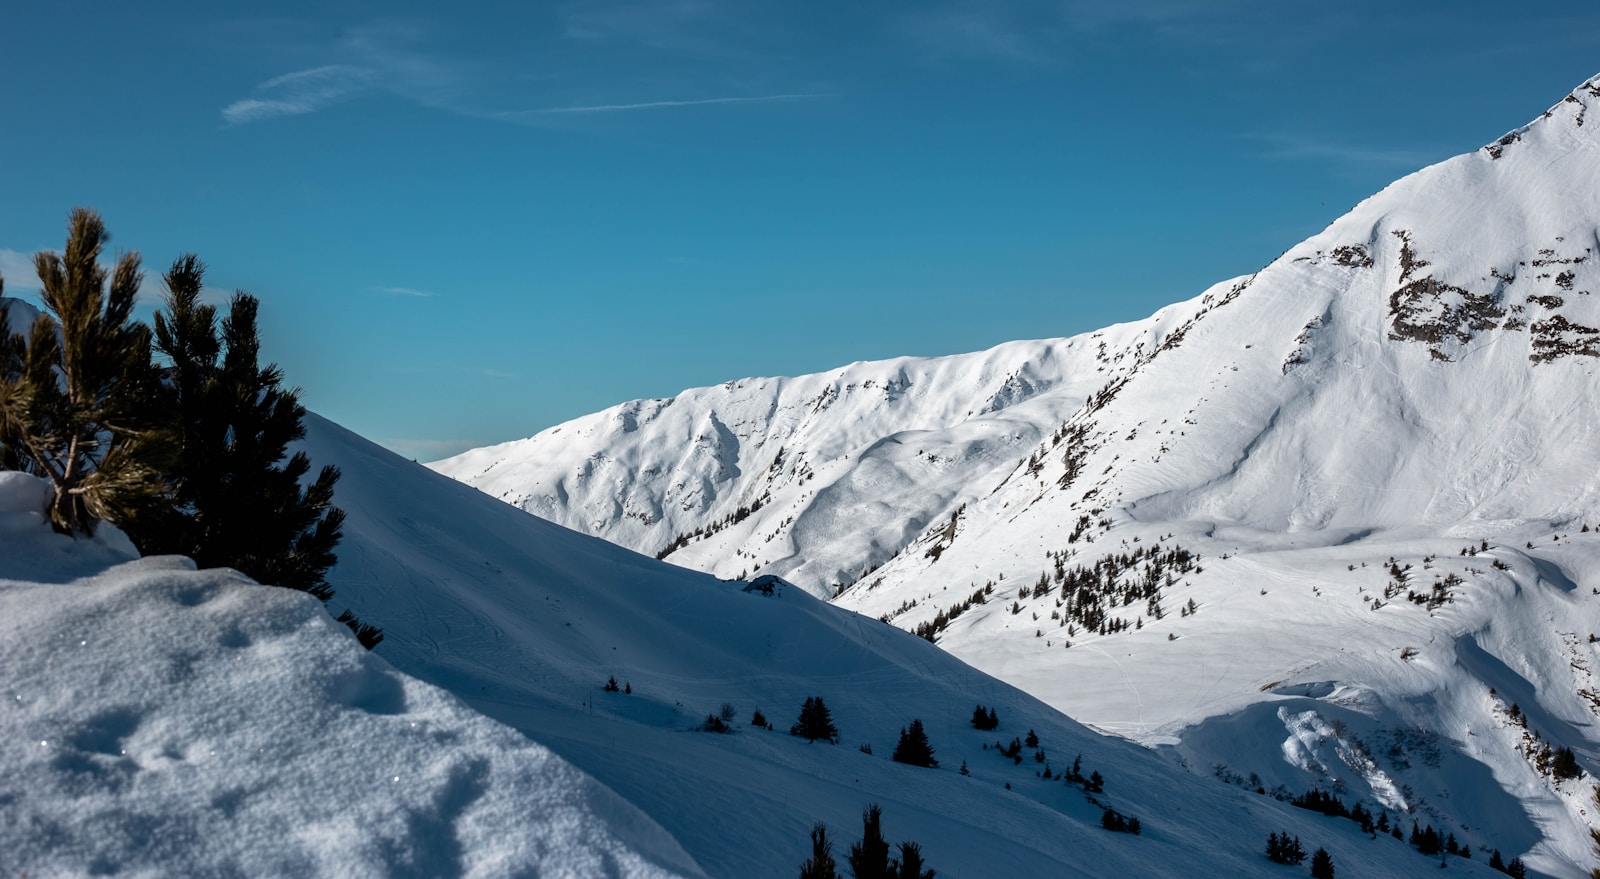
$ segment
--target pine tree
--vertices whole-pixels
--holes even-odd
[[[903,842],[899,844],[900,856],[893,874],[896,879],[935,879],[935,870],[924,868],[920,847],[916,842]]]
[[[826,825],[817,822],[810,831],[813,851],[811,858],[802,863],[799,879],[837,879],[836,864],[832,854],[832,844],[827,836]]]
[[[831,745],[837,741],[838,731],[832,722],[829,710],[820,696],[806,698],[797,720],[791,727],[791,735],[805,737],[810,742],[820,739],[828,741]]]
[[[1500,849],[1495,849],[1492,853],[1491,857],[1488,863],[1489,867],[1499,871],[1504,872],[1506,868]]]
[[[1578,764],[1573,750],[1565,745],[1555,749],[1551,766],[1551,770],[1554,777],[1559,780],[1578,778],[1582,773],[1582,769]]]
[[[330,504],[340,471],[327,465],[306,485],[312,462],[304,452],[288,453],[288,444],[304,437],[304,409],[298,402],[298,390],[282,388],[282,371],[274,364],[259,366],[258,301],[247,293],[235,293],[220,327],[215,308],[200,301],[205,265],[193,254],[180,257],[164,276],[168,289],[165,312],[155,314],[156,349],[167,359],[166,386],[172,396],[178,428],[179,456],[166,476],[177,504],[177,517],[128,532],[144,552],[185,554],[202,567],[234,567],[263,583],[298,589],[326,600],[333,595],[324,574],[334,564],[344,513]]]
[[[931,768],[938,767],[938,762],[934,757],[934,751],[927,737],[920,719],[914,719],[908,728],[902,728],[898,742],[892,755],[893,761],[906,764]]]
[[[1312,857],[1310,871],[1311,879],[1335,879],[1335,870],[1331,857],[1325,849],[1319,847]]]
[[[987,709],[980,704],[975,707],[970,724],[976,729],[986,731],[995,729],[998,725],[998,719],[993,709]]]
[[[121,253],[109,275],[97,262],[108,235],[98,214],[80,207],[71,213],[65,253],[40,252],[33,261],[41,283],[40,296],[48,312],[23,335],[0,330],[0,461],[48,479],[54,492],[48,511],[53,528],[65,534],[91,534],[100,519],[128,526],[166,504],[165,487],[157,474],[172,450],[155,370],[150,364],[150,332],[131,317],[142,276],[137,253]]]
[[[1515,879],[1526,879],[1527,871],[1524,863],[1519,857],[1515,857],[1505,866],[1505,872]]]
[[[1034,730],[1030,728],[1024,740],[1024,744],[1030,749],[1039,747],[1039,740],[1037,735]]]
[[[891,873],[889,856],[890,846],[881,833],[881,808],[873,803],[863,813],[863,837],[860,842],[852,844],[847,859],[848,866],[854,879],[896,879]]]

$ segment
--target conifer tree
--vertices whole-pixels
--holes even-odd
[[[895,874],[896,879],[934,879],[936,874],[934,870],[924,867],[920,846],[916,842],[901,842],[899,846],[900,856],[896,862],[897,867]]]
[[[131,317],[142,276],[137,253],[121,253],[109,275],[97,260],[109,237],[98,214],[80,207],[71,213],[65,253],[40,252],[33,261],[41,283],[40,296],[48,314],[35,322],[26,334],[11,334],[8,327],[0,327],[0,461],[48,479],[54,492],[48,511],[53,528],[65,534],[91,534],[98,520],[108,519],[126,527],[164,503],[165,488],[157,473],[172,444],[164,431],[157,375],[150,363],[150,332]]]
[[[863,839],[851,846],[847,859],[847,864],[854,879],[894,879],[891,869],[889,856],[890,846],[881,833],[881,808],[873,803],[863,813]]]
[[[805,737],[810,742],[820,739],[826,740],[831,744],[837,741],[838,731],[832,722],[829,710],[820,696],[806,698],[797,720],[791,727],[791,735]]]
[[[1335,879],[1335,869],[1330,855],[1324,848],[1318,848],[1312,857],[1310,871],[1311,879]]]
[[[934,757],[934,751],[928,739],[920,719],[914,719],[908,728],[902,728],[898,742],[891,757],[896,762],[931,768],[938,767],[938,762]]]
[[[826,826],[819,822],[812,827],[811,836],[813,850],[811,858],[802,863],[799,879],[837,879],[836,863],[832,855],[832,843],[827,836]]]
[[[155,315],[155,348],[167,359],[166,386],[177,414],[179,455],[167,476],[178,509],[169,520],[129,531],[143,552],[187,554],[203,567],[233,566],[263,583],[299,589],[327,601],[333,593],[324,576],[333,563],[345,513],[331,505],[338,468],[324,465],[314,480],[307,480],[312,465],[305,452],[288,453],[289,444],[304,437],[304,407],[298,403],[298,390],[282,388],[282,372],[275,364],[259,365],[258,300],[240,291],[231,298],[228,314],[219,321],[215,307],[200,302],[205,265],[192,254],[180,257],[164,276],[167,286],[166,310]]]

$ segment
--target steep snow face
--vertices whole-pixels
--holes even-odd
[[[705,875],[663,830],[619,797],[547,750],[369,654],[308,595],[254,584],[232,570],[197,571],[180,556],[137,559],[124,537],[107,525],[93,541],[54,535],[43,518],[45,486],[33,477],[0,471],[0,816],[0,855],[11,875],[76,876],[115,873],[140,876],[502,876],[509,875],[678,877]]]
[[[675,520],[669,531],[716,532],[667,558],[721,572],[790,570],[817,593],[842,583],[838,604],[931,634],[947,650],[1097,727],[1172,748],[1195,770],[1263,789],[1302,790],[1312,781],[1449,826],[1476,848],[1532,846],[1531,865],[1556,875],[1582,875],[1591,864],[1589,778],[1555,779],[1544,748],[1573,747],[1582,766],[1600,768],[1595,634],[1600,634],[1600,538],[1584,531],[1600,524],[1595,372],[1600,356],[1600,78],[1585,83],[1535,121],[1483,149],[1403,178],[1252,276],[1222,285],[1147,322],[1106,330],[1103,355],[1084,338],[1028,344],[1037,391],[989,416],[1006,419],[1015,445],[989,445],[990,458],[950,455],[948,469],[926,466],[925,436],[960,437],[969,423],[876,430],[878,412],[852,413],[830,429],[851,441],[807,458],[816,493],[761,527],[724,525],[730,506]],[[581,498],[562,482],[585,461],[633,460],[634,435],[605,428],[628,405],[511,445],[470,453],[437,466],[470,481],[522,467],[541,483],[498,482],[488,490],[549,516],[633,545],[613,517],[574,513]],[[696,413],[651,442],[683,452],[695,418],[728,422],[714,388],[672,400]],[[612,494],[665,492],[674,481],[644,468],[618,472]],[[928,399],[969,400],[970,372],[952,369]],[[828,507],[833,486],[852,487],[849,506]],[[1089,356],[1056,356],[1048,373],[1040,350],[1066,348]],[[740,428],[764,438],[772,417]],[[785,460],[817,447],[788,442]],[[976,364],[996,351],[938,362]],[[903,450],[890,468],[873,451]]]
[[[753,378],[685,392],[672,399],[635,401],[555,427],[525,440],[474,450],[429,466],[542,517],[679,564],[732,578],[772,572],[824,597],[888,559],[937,519],[977,497],[975,491],[1005,474],[1098,387],[1129,372],[1202,306],[1198,300],[1166,309],[1147,320],[1069,339],[1009,343],[978,354],[859,363],[826,373],[796,378]]]
[[[305,446],[316,462],[342,468],[338,502],[349,514],[338,566],[331,573],[336,605],[350,603],[362,618],[386,628],[379,652],[397,667],[455,692],[479,710],[517,727],[617,791],[665,827],[709,875],[723,877],[791,875],[810,852],[806,833],[817,820],[829,825],[839,857],[859,835],[861,809],[878,802],[891,840],[916,840],[941,876],[1161,876],[1181,862],[1196,876],[1276,876],[1282,869],[1260,855],[1267,833],[1288,831],[1332,852],[1339,869],[1362,875],[1405,876],[1435,865],[1396,840],[1367,838],[1350,822],[1334,822],[1266,797],[1183,771],[1166,758],[1116,738],[1096,735],[1022,692],[972,669],[914,635],[829,605],[782,581],[745,585],[674,567],[537,519],[312,417]],[[1515,851],[1537,836],[1506,795],[1491,787],[1476,791],[1497,815],[1479,834]],[[841,735],[838,746],[785,735],[803,701],[823,696]],[[900,730],[921,719],[941,765],[934,770],[890,761]],[[1107,807],[1141,819],[1143,835],[1111,833],[1100,826]],[[1060,777],[1080,754],[1083,775],[1099,772],[1105,790],[1092,794]],[[996,707],[1000,729],[981,733],[969,724],[976,703]],[[1011,760],[997,747],[1033,730],[1040,744]],[[720,735],[698,729],[727,705],[732,732]],[[1459,863],[1467,875],[1491,875],[1479,860]],[[759,710],[776,730],[750,724]],[[625,690],[605,691],[610,678]]]

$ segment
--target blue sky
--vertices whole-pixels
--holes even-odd
[[[10,294],[29,297],[28,253],[62,245],[66,212],[78,204],[100,209],[117,245],[145,255],[149,306],[160,300],[159,272],[182,252],[199,252],[218,291],[246,289],[263,299],[264,346],[316,411],[421,460],[520,436],[614,403],[747,376],[814,372],[860,359],[966,352],[1013,339],[1066,335],[1136,318],[1263,264],[1397,177],[1482,144],[1529,120],[1600,68],[1600,11],[1580,3],[1003,0],[904,4],[726,2],[280,3],[258,18],[234,4],[69,2],[0,6],[0,269]]]

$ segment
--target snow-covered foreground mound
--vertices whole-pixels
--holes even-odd
[[[60,537],[44,525],[41,481],[0,471],[0,870],[8,876],[622,876],[659,877],[704,875],[665,832],[633,807],[550,751],[369,654],[308,595],[258,585],[229,570],[196,571],[180,556],[133,560],[132,548],[110,527],[93,541]]]
[[[1437,865],[1388,835],[1368,839],[1353,822],[1334,820],[1180,769],[1155,752],[1087,730],[1040,702],[899,629],[838,609],[780,582],[769,592],[660,563],[535,518],[375,446],[326,421],[311,419],[306,446],[318,464],[335,463],[344,471],[337,502],[350,513],[339,563],[330,576],[339,598],[387,632],[379,652],[401,669],[456,692],[477,708],[524,731],[632,801],[668,830],[711,876],[791,876],[809,852],[806,834],[815,820],[828,823],[842,852],[859,833],[862,807],[879,803],[890,839],[917,841],[940,876],[1280,876],[1283,870],[1261,854],[1268,833],[1286,831],[1331,851],[1342,875],[1409,876]],[[1514,853],[1537,836],[1504,794],[1491,786],[1476,791],[1503,813],[1481,836]],[[840,744],[813,743],[785,734],[807,697],[823,696],[840,731]],[[933,770],[889,760],[901,729],[921,719],[941,765]],[[1106,807],[1141,820],[1139,836],[1102,829]],[[1060,777],[1081,757],[1081,774],[1102,776],[1105,790],[1092,794]],[[1000,729],[981,733],[968,723],[976,703],[997,708]],[[725,705],[731,706],[731,734],[696,729]],[[1012,760],[994,746],[1026,737],[1031,729],[1040,741]],[[1490,875],[1482,855],[1450,862],[1467,875]],[[758,710],[777,728],[769,731],[749,724]],[[632,692],[604,691],[611,677]]]

